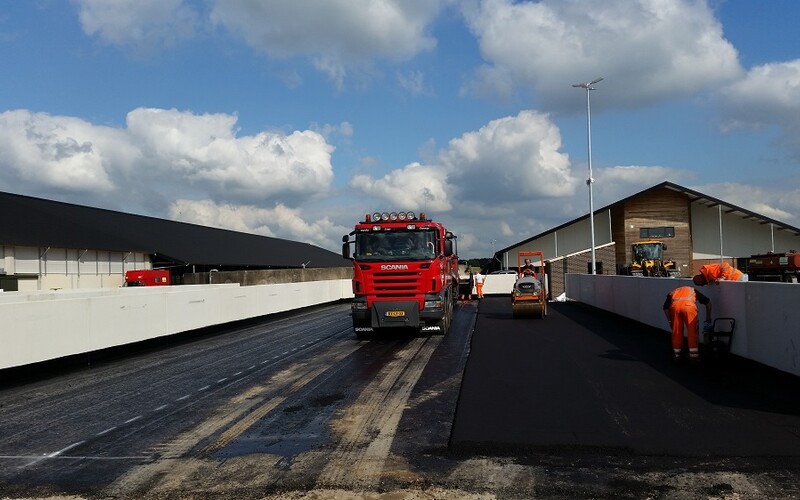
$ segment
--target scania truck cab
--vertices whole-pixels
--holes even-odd
[[[427,219],[423,212],[418,216],[412,212],[378,212],[365,215],[363,221],[357,223],[353,232],[343,237],[342,255],[354,264],[352,313],[353,327],[358,338],[365,339],[388,329],[405,328],[444,335],[449,329],[458,288],[458,262],[456,250],[456,237],[440,223]]]

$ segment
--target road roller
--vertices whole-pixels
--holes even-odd
[[[514,318],[545,318],[547,311],[547,292],[545,282],[545,272],[543,253],[539,251],[527,251],[518,253],[519,274],[512,291],[512,310]]]

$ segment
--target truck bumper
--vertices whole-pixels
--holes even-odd
[[[411,328],[424,329],[426,325],[432,325],[442,320],[445,311],[444,300],[441,296],[429,294],[425,298],[425,307],[420,310],[418,301],[374,301],[371,308],[366,307],[366,298],[360,297],[355,298],[351,305],[351,309],[354,327],[357,331],[366,332],[381,328]]]

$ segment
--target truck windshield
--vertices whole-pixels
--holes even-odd
[[[436,255],[436,242],[434,230],[397,230],[379,232],[357,233],[355,239],[354,260],[362,261],[432,260]]]
[[[658,244],[641,244],[639,245],[634,245],[633,250],[634,258],[636,261],[651,260],[661,260],[661,246]]]

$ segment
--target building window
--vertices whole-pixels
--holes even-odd
[[[640,238],[670,238],[675,236],[674,227],[654,227],[650,228],[640,228]]]

